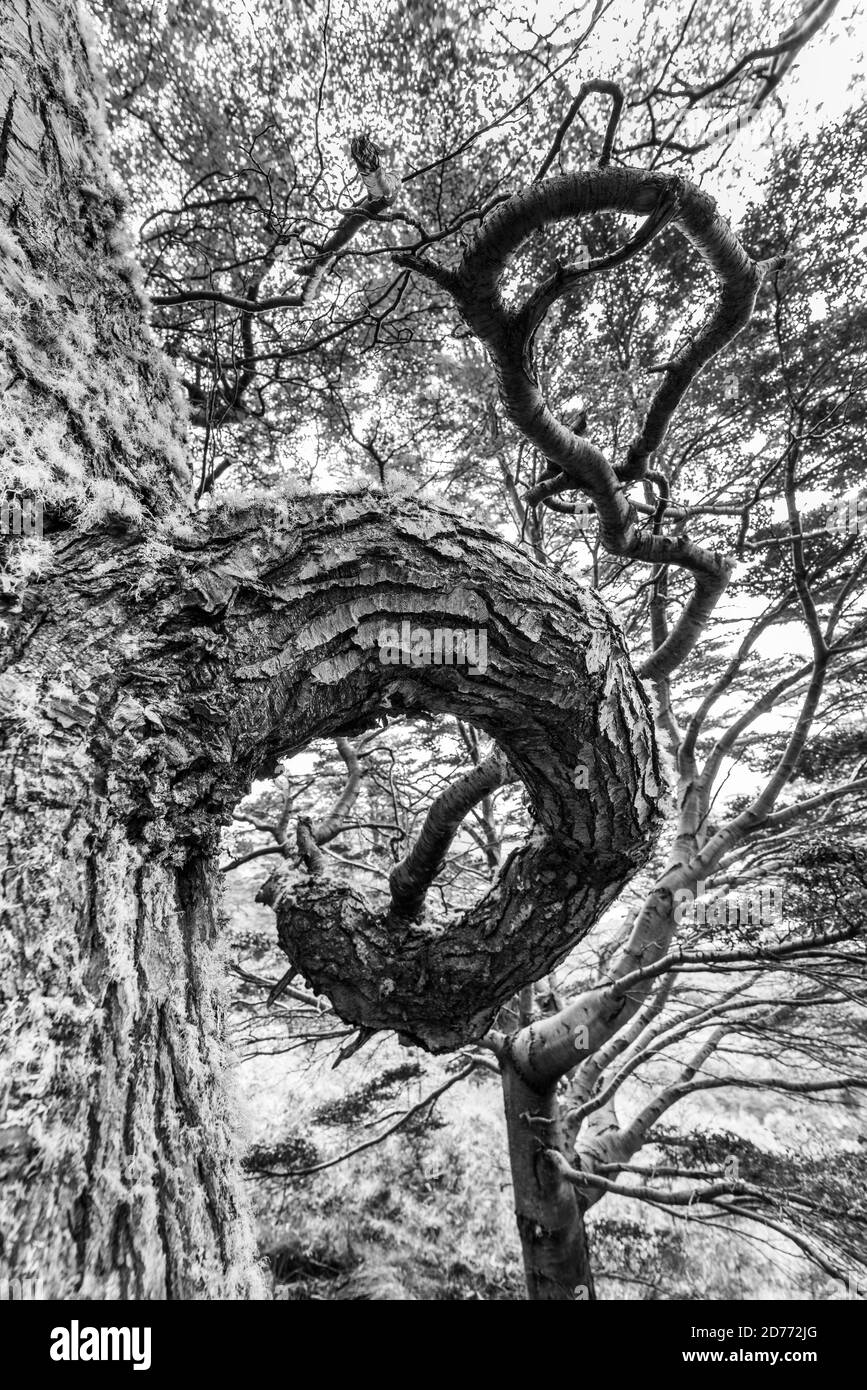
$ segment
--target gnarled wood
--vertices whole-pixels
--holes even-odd
[[[395,261],[428,277],[451,294],[465,322],[488,348],[505,413],[527,439],[550,463],[552,472],[527,493],[532,506],[566,489],[579,488],[592,502],[599,520],[600,541],[609,553],[658,565],[677,564],[695,575],[693,592],[669,635],[641,666],[641,675],[657,680],[668,675],[692,651],[731,575],[733,562],[727,555],[700,547],[685,536],[642,531],[623,484],[647,476],[649,459],[663,441],[673,415],[697,375],[749,322],[762,280],[782,264],[782,258],[753,262],[708,194],[681,176],[638,169],[606,167],[537,181],[499,204],[489,215],[453,271],[412,253],[397,253]],[[550,307],[585,277],[623,261],[670,221],[686,236],[713,269],[720,285],[717,300],[701,329],[668,362],[637,436],[629,444],[624,462],[615,468],[591,439],[556,417],[543,393],[533,367],[533,339]],[[605,210],[647,217],[645,225],[627,248],[586,266],[563,267],[517,308],[505,304],[500,286],[509,260],[530,236],[563,220]]]
[[[159,531],[79,534],[56,548],[54,571],[26,589],[2,666],[2,867],[5,897],[6,1066],[10,1086],[7,1255],[16,1269],[35,1251],[62,1291],[194,1296],[217,1286],[243,1288],[252,1266],[234,1183],[230,1116],[219,1088],[221,1020],[215,966],[214,877],[220,827],[251,782],[315,737],[361,730],[390,713],[452,712],[494,735],[530,791],[538,826],[527,846],[511,857],[491,893],[449,931],[433,923],[389,936],[355,891],[339,885],[297,883],[277,904],[281,935],[296,964],[355,1022],[399,1028],[436,1050],[480,1034],[502,997],[562,956],[645,859],[656,828],[661,790],[650,710],[613,623],[597,597],[550,576],[516,550],[435,507],[350,495],[214,511],[163,545]],[[380,661],[379,633],[407,615],[426,627],[485,625],[489,657],[484,675],[458,666],[393,667]]]
[[[509,546],[488,541],[476,528],[435,509],[386,508],[377,519],[371,498],[335,501],[351,530],[351,543],[323,546],[306,570],[305,602],[317,604],[316,630],[331,646],[327,659],[316,649],[318,725],[297,738],[361,727],[387,704],[391,711],[453,713],[492,734],[528,790],[538,827],[526,846],[511,856],[490,893],[456,921],[415,923],[369,904],[362,892],[341,882],[311,884],[282,865],[264,892],[278,913],[280,939],[291,960],[348,1020],[370,1027],[396,1028],[436,1051],[479,1037],[503,1001],[527,979],[540,977],[581,938],[643,860],[653,835],[662,789],[648,705],[610,618],[593,594],[565,585]],[[487,669],[474,673],[458,665],[383,666],[376,655],[380,633],[406,619],[428,630],[484,625],[488,646]],[[285,678],[302,682],[296,699],[302,707],[314,698],[304,693],[307,668],[284,655]]]

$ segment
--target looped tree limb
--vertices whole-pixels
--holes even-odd
[[[601,544],[612,554],[655,564],[677,564],[696,574],[694,592],[670,634],[645,664],[641,673],[657,680],[667,675],[695,647],[711,610],[727,584],[734,562],[724,555],[698,547],[684,535],[673,537],[639,530],[635,508],[625,495],[623,484],[645,477],[652,454],[660,447],[675,412],[696,376],[749,322],[761,282],[781,264],[780,257],[755,263],[749,256],[710,196],[682,176],[610,167],[538,181],[503,202],[490,214],[456,268],[448,271],[424,258],[397,254],[395,261],[433,279],[451,294],[467,324],[486,345],[496,373],[500,396],[508,417],[555,470],[526,495],[530,506],[569,488],[579,488],[592,502],[599,517]],[[541,391],[532,368],[532,341],[550,305],[584,274],[619,263],[646,245],[670,222],[677,227],[713,269],[719,284],[718,299],[702,328],[664,366],[660,384],[622,463],[613,467],[601,449],[555,416]],[[562,272],[535,291],[524,304],[514,309],[503,301],[500,286],[508,262],[531,235],[566,219],[603,211],[616,211],[648,218],[637,237],[605,262]]]
[[[337,877],[278,869],[261,894],[275,909],[280,942],[289,959],[347,1020],[365,1027],[393,1029],[438,1052],[481,1037],[502,1003],[527,979],[544,975],[589,928],[645,859],[657,827],[664,790],[649,706],[612,621],[594,595],[565,584],[500,542],[483,539],[477,529],[429,506],[389,527],[387,502],[344,498],[335,517],[318,498],[297,511],[308,545],[326,545],[320,578],[291,583],[305,560],[293,547],[274,574],[285,603],[303,605],[307,624],[289,652],[282,651],[283,619],[270,647],[258,632],[255,660],[244,668],[246,681],[260,683],[268,720],[280,719],[280,748],[302,747],[312,737],[370,728],[385,700],[392,711],[453,713],[496,738],[504,762],[474,769],[453,798],[440,800],[414,850],[394,877],[395,906],[379,905]],[[417,923],[406,914],[408,898],[423,896],[458,821],[476,797],[509,776],[504,760],[526,786],[536,824],[526,844],[510,854],[489,891],[479,902],[448,920]],[[382,660],[379,637],[411,612],[426,629],[455,629],[462,621],[485,624],[487,652],[485,669]],[[235,751],[233,776],[245,762]],[[352,602],[342,595],[352,582]]]

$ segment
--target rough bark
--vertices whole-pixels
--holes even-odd
[[[187,490],[189,476],[183,444],[185,413],[182,396],[143,320],[138,270],[129,255],[122,219],[123,199],[106,160],[92,64],[78,25],[78,8],[40,0],[8,0],[0,20],[0,245],[3,274],[0,280],[0,371],[4,408],[0,423],[0,488],[26,488],[46,499],[46,528],[54,528],[83,507],[94,516],[161,510]]]
[[[185,410],[182,395],[143,319],[138,270],[130,256],[122,219],[124,198],[107,161],[97,80],[82,31],[78,6],[51,0],[5,0],[0,21],[0,250],[3,270],[0,280],[0,377],[4,406],[0,426],[0,488],[25,488],[45,497],[47,530],[86,507],[96,517],[111,511],[132,516],[163,508],[187,489],[188,470],[184,447]]]
[[[211,958],[216,934],[211,892],[220,827],[251,782],[315,737],[355,733],[391,713],[451,712],[494,735],[529,789],[539,827],[491,892],[454,930],[380,941],[383,958],[358,962],[375,919],[354,889],[298,885],[296,916],[310,901],[311,938],[292,926],[292,959],[352,1020],[407,1030],[429,1047],[444,1047],[481,1032],[501,996],[561,957],[647,856],[656,826],[660,789],[650,710],[613,623],[596,597],[553,578],[512,548],[436,508],[353,495],[212,511],[206,520],[76,535],[56,544],[53,571],[25,588],[3,660],[3,863],[9,1103],[4,1130],[12,1195],[6,1221],[6,1257],[17,1271],[36,1251],[61,1288],[165,1295],[243,1286],[249,1250],[233,1173],[229,1118],[219,1081],[220,1020]],[[405,615],[430,628],[486,625],[488,670],[475,676],[459,666],[392,667],[380,661],[379,633]],[[348,938],[334,907],[359,913]],[[361,989],[363,1007],[346,1001],[346,979]],[[421,976],[419,959],[438,963],[434,978]],[[189,1163],[202,1179],[197,1189],[186,1180]]]
[[[526,787],[537,826],[526,845],[510,857],[488,895],[454,922],[415,921],[371,905],[360,889],[341,881],[297,875],[280,865],[262,894],[277,910],[280,940],[292,964],[332,1000],[341,1017],[367,1027],[396,1029],[434,1051],[447,1050],[482,1035],[500,1004],[525,982],[545,974],[589,929],[646,857],[657,825],[663,787],[654,742],[651,711],[611,619],[595,595],[559,581],[508,545],[490,542],[478,528],[435,509],[394,508],[384,517],[382,499],[345,499],[340,503],[343,532],[305,568],[304,602],[315,604],[315,617],[298,614],[293,630],[312,628],[323,649],[317,653],[319,723],[307,735],[333,732],[348,720],[355,731],[381,711],[451,713],[491,733]],[[487,670],[475,673],[459,665],[389,666],[378,662],[378,635],[406,618],[426,630],[484,626],[488,645]],[[286,655],[279,659],[303,686],[295,696],[303,709],[305,670]],[[257,667],[267,673],[271,656]]]
[[[236,1161],[233,1115],[224,1084],[220,983],[213,960],[218,931],[213,872],[193,858],[153,855],[135,841],[128,822],[99,791],[101,779],[116,776],[99,754],[88,753],[87,704],[76,707],[71,690],[63,713],[53,714],[67,729],[49,728],[52,715],[34,716],[42,728],[10,735],[3,750],[2,816],[4,1107],[0,1129],[3,1273],[43,1275],[47,1297],[122,1298],[249,1297],[262,1293]]]
[[[214,954],[217,932],[214,871],[189,840],[173,845],[174,828],[160,809],[167,782],[166,762],[151,761],[152,687],[134,676],[153,636],[128,613],[146,571],[124,530],[63,538],[71,518],[152,518],[186,491],[182,398],[147,330],[120,223],[121,200],[105,160],[95,82],[76,6],[14,0],[3,9],[0,81],[0,212],[3,417],[0,427],[0,484],[44,496],[51,569],[42,584],[28,581],[33,552],[1,538],[0,629],[0,946],[3,1056],[0,1083],[1,1270],[5,1274],[42,1276],[47,1297],[244,1297],[262,1291],[242,1187],[236,1175],[234,1124],[223,1081],[222,1016]]]

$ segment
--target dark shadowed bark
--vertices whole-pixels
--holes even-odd
[[[526,496],[533,506],[569,489],[579,489],[595,508],[601,544],[609,553],[637,561],[683,567],[694,576],[693,592],[668,636],[640,667],[641,675],[657,680],[668,675],[695,647],[734,568],[730,556],[698,546],[686,534],[668,535],[639,528],[638,515],[623,484],[647,476],[651,456],[661,446],[673,416],[697,375],[749,322],[761,284],[785,259],[752,260],[709,195],[682,176],[633,168],[603,167],[537,181],[502,202],[486,219],[454,270],[419,255],[398,252],[395,259],[448,291],[468,326],[487,347],[505,412],[526,438],[550,463],[546,475]],[[656,366],[662,378],[636,437],[629,444],[623,462],[614,466],[589,438],[557,417],[543,393],[533,362],[534,341],[551,307],[584,279],[629,259],[669,223],[678,228],[715,272],[720,287],[717,299],[703,326],[689,338],[672,359]],[[565,220],[603,211],[646,216],[642,229],[620,251],[582,266],[562,266],[521,304],[507,304],[501,284],[510,260],[531,235]],[[611,130],[600,162],[606,164]]]

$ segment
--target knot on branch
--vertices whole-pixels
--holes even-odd
[[[398,178],[382,169],[381,156],[378,148],[370,139],[368,133],[363,133],[350,140],[350,152],[359,174],[371,198],[378,199],[393,199],[400,185]]]

